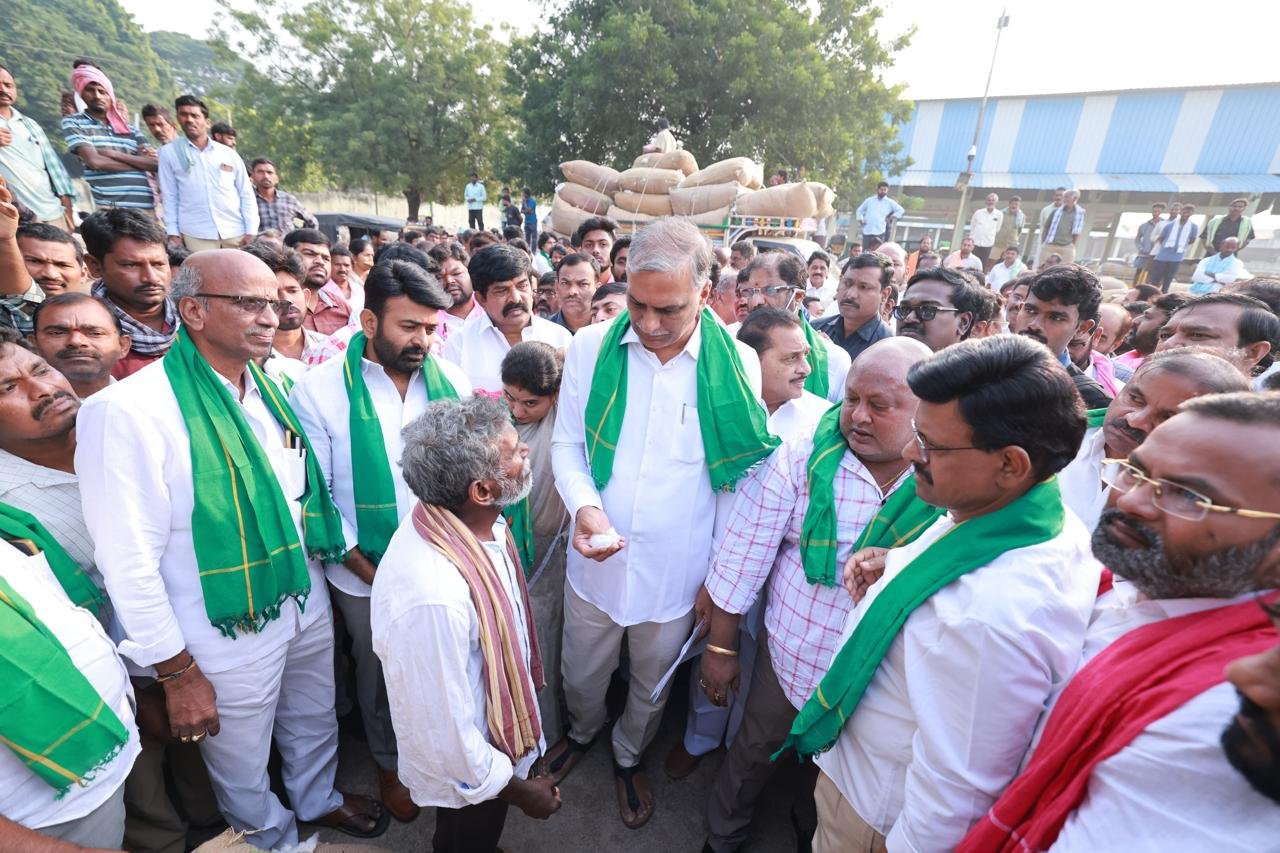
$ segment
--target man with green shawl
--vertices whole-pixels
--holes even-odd
[[[762,307],[773,307],[793,313],[803,321],[802,304],[806,286],[805,267],[800,258],[791,252],[767,251],[756,255],[744,271],[748,277],[746,283],[738,285],[739,299],[745,301],[750,312]],[[831,402],[838,402],[842,399],[845,379],[851,363],[850,355],[827,337],[816,332],[805,320],[802,329],[811,348],[807,358],[811,371],[804,385],[806,390]]]
[[[1056,475],[1077,453],[1086,425],[1084,407],[1070,377],[1047,349],[1023,336],[1005,335],[953,344],[911,368],[908,384],[920,402],[904,457],[912,463],[918,499],[947,511],[917,534],[886,553],[884,541],[856,553],[846,579],[857,601],[845,624],[844,639],[827,672],[795,720],[786,744],[802,755],[815,755],[822,771],[815,790],[818,819],[813,851],[892,849],[952,850],[1016,775],[1051,693],[1075,670],[1102,569],[1092,557],[1088,531],[1063,505]]]
[[[235,830],[253,830],[246,840],[263,849],[298,843],[298,819],[369,838],[385,830],[387,816],[376,801],[335,791],[338,734],[334,708],[332,621],[321,561],[339,561],[346,549],[341,520],[305,434],[280,390],[255,363],[269,353],[277,323],[277,280],[263,261],[234,249],[193,254],[175,277],[173,293],[183,326],[167,356],[89,399],[79,414],[76,458],[87,524],[95,543],[95,556],[125,635],[120,650],[140,666],[153,667],[164,688],[171,734],[182,741],[199,743],[222,812]],[[274,731],[292,811],[271,792],[266,770]]]
[[[755,806],[773,771],[772,759],[838,647],[841,629],[853,603],[839,581],[842,568],[880,509],[903,492],[915,495],[902,449],[912,440],[911,425],[918,401],[907,385],[907,370],[930,355],[924,344],[900,337],[874,343],[851,367],[839,406],[831,406],[817,424],[784,439],[782,446],[740,490],[705,584],[714,606],[708,643],[740,654],[703,653],[697,680],[705,699],[718,705],[745,701],[741,725],[729,745],[707,804],[708,839],[705,846],[716,853],[739,850],[747,838]],[[812,772],[806,790],[800,790],[795,814],[812,832]],[[763,631],[759,632],[753,666],[749,660],[751,616],[764,609]]]
[[[291,391],[290,400],[307,435],[341,516],[347,550],[345,559],[325,564],[331,599],[339,609],[352,644],[356,691],[369,748],[377,766],[381,799],[397,819],[411,821],[419,811],[397,776],[397,748],[381,665],[373,649],[370,622],[370,590],[375,571],[390,538],[414,504],[414,498],[401,473],[402,429],[421,415],[430,401],[471,397],[471,385],[459,367],[430,354],[450,300],[433,276],[409,261],[395,260],[376,265],[365,280],[365,306],[360,314],[361,330],[353,336],[344,356],[314,367]]]
[[[625,825],[638,828],[652,816],[655,802],[640,758],[656,732],[671,684],[654,696],[659,679],[676,659],[695,622],[694,603],[709,565],[714,534],[722,528],[737,482],[778,444],[767,430],[756,354],[731,337],[705,307],[710,290],[711,250],[704,236],[685,219],[656,220],[634,236],[628,259],[628,312],[580,331],[568,349],[561,387],[560,408],[553,437],[553,464],[558,488],[574,523],[568,560],[562,666],[570,726],[569,735],[548,752],[551,773],[559,779],[567,775],[606,723],[605,692],[625,635],[630,651],[630,687],[625,711],[612,729],[612,747],[620,812]]]
[[[0,810],[0,848],[11,850],[52,850],[54,837],[66,842],[66,849],[121,848],[125,825],[124,786],[140,750],[128,675],[113,643],[88,611],[73,604],[47,565],[47,554],[26,555],[12,545],[0,541],[0,653],[0,675],[5,685],[5,702],[0,711]]]

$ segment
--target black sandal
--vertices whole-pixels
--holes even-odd
[[[546,769],[556,785],[560,785],[576,766],[584,755],[588,752],[595,742],[595,738],[585,744],[579,743],[570,736],[566,734],[562,741],[565,745],[564,751],[553,760],[547,758]]]
[[[650,801],[648,813],[642,813],[643,804],[635,785],[635,776],[641,776],[647,781],[647,774],[642,762],[626,769],[614,762],[615,781],[623,783],[618,793],[620,816],[625,826],[630,829],[639,829],[647,823],[656,809],[656,801]],[[629,821],[623,807],[624,795],[626,808],[636,817]],[[651,788],[649,792],[652,798]]]

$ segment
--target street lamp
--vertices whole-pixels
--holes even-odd
[[[961,192],[955,223],[952,244],[953,248],[958,247],[962,238],[966,212],[973,173],[973,167],[985,114],[989,91],[1000,41],[1001,31],[1009,25],[1010,18],[1003,9],[997,23],[997,34],[983,96],[981,102],[971,146],[967,154],[966,170],[958,176],[956,186]]]

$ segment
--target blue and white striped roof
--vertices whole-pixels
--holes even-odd
[[[989,98],[975,158],[973,186],[988,188],[1051,189],[1060,186],[1097,190],[1163,193],[1280,193],[1280,83],[1248,86]],[[898,130],[905,151],[912,163],[890,182],[907,187],[952,187],[965,167],[981,100],[919,100],[911,119]]]

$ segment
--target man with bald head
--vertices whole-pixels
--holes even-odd
[[[276,277],[260,259],[234,249],[193,253],[173,279],[173,296],[182,324],[168,353],[130,378],[93,396],[79,412],[76,459],[86,522],[95,544],[95,557],[125,635],[119,649],[139,666],[152,667],[164,689],[171,735],[200,746],[223,815],[252,844],[266,849],[298,844],[298,819],[368,837],[380,833],[388,821],[378,802],[336,792],[337,738],[334,697],[332,619],[320,560],[338,558],[345,549],[341,519],[297,419],[278,387],[257,366],[271,351],[279,307]],[[292,812],[270,790],[267,767],[273,731],[282,761]]]
[[[900,487],[913,489],[903,448],[912,441],[911,424],[919,402],[906,383],[911,366],[931,356],[927,345],[900,336],[875,343],[864,352],[848,372],[840,406],[831,408],[814,430],[787,440],[741,488],[705,584],[713,605],[708,647],[737,649],[740,624],[762,594],[765,598],[764,630],[751,672],[742,672],[738,658],[709,652],[702,656],[700,683],[710,700],[721,705],[750,677],[742,723],[722,764],[708,806],[709,848],[717,853],[735,850],[744,843],[756,801],[772,771],[771,756],[779,749],[799,709],[812,693],[839,644],[839,628],[854,605],[839,583],[841,569],[863,531],[885,500]]]
[[[1219,243],[1220,249],[1216,254],[1206,255],[1198,264],[1191,278],[1192,284],[1190,291],[1196,295],[1216,292],[1240,279],[1250,277],[1248,272],[1237,255],[1241,243],[1237,237],[1232,236],[1224,239]]]
[[[889,259],[893,267],[893,276],[891,280],[893,286],[901,290],[906,282],[906,265],[907,253],[901,245],[895,242],[886,242],[877,247],[876,253]]]
[[[1091,531],[1095,528],[1105,506],[1109,486],[1102,481],[1104,459],[1126,459],[1132,450],[1141,444],[1156,426],[1174,415],[1183,401],[1207,394],[1250,390],[1249,381],[1239,367],[1223,358],[1221,353],[1206,347],[1196,346],[1154,354],[1141,365],[1108,406],[1103,421],[1088,430],[1075,458],[1059,475],[1064,502]]]

